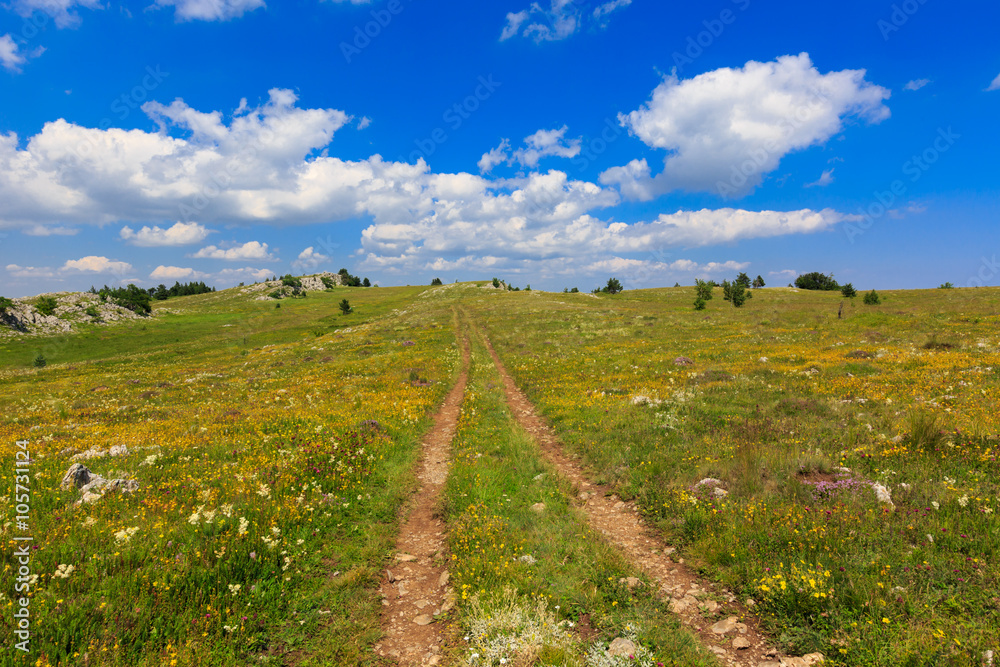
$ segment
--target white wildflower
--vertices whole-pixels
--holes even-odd
[[[259,488],[257,494],[265,498],[269,498],[271,493],[270,489],[267,484],[260,483]]]
[[[231,594],[236,595],[238,594],[242,587],[242,585],[240,584],[229,584],[228,587],[231,593]]]
[[[964,508],[968,505],[969,501],[969,498],[967,494],[958,499],[958,501],[959,505]]]
[[[247,529],[249,524],[248,520],[243,517],[239,517],[239,522],[238,535],[244,535],[247,533]]]
[[[71,565],[63,564],[59,564],[56,571],[54,576],[58,578],[67,579],[72,573],[75,570],[75,566]]]
[[[123,544],[129,542],[132,537],[139,529],[138,527],[130,527],[117,532],[114,535],[117,544]]]
[[[233,504],[223,504],[219,509],[220,512],[227,517],[231,517],[233,510]]]

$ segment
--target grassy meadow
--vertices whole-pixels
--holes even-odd
[[[839,294],[776,289],[757,291],[744,308],[734,309],[717,293],[705,311],[693,311],[691,287],[593,297],[581,294],[489,294],[467,305],[483,322],[510,372],[554,425],[564,443],[588,463],[594,476],[640,504],[647,517],[709,577],[727,584],[758,611],[782,647],[796,654],[820,650],[834,663],[852,665],[977,665],[1000,644],[1000,466],[997,462],[1000,423],[1000,291],[980,289],[884,292],[878,307],[851,300],[838,320]],[[697,481],[716,478],[729,494],[719,498]]]
[[[169,665],[311,664],[357,664],[371,660],[371,645],[378,635],[378,570],[394,543],[398,508],[410,489],[419,436],[453,379],[458,361],[449,311],[432,305],[415,309],[423,288],[340,289],[280,303],[251,301],[230,291],[163,301],[170,314],[129,324],[91,329],[59,339],[18,339],[4,344],[0,374],[0,451],[7,462],[2,478],[12,494],[15,440],[30,440],[30,531],[18,531],[13,524],[13,504],[4,504],[4,542],[24,533],[33,536],[32,655],[40,664]],[[79,491],[58,488],[74,453],[125,445],[129,454],[82,461],[97,474],[138,480],[138,492],[108,495],[95,503],[78,505]],[[14,561],[12,540],[4,551],[2,608],[12,609]],[[0,651],[2,664],[23,664],[9,641]],[[41,349],[51,364],[43,369],[25,368]],[[336,303],[348,295],[357,312],[342,317]],[[11,612],[1,615],[3,636],[13,637]]]
[[[500,291],[462,283],[433,288],[342,288],[279,302],[252,300],[234,290],[167,300],[156,317],[49,337],[0,340],[0,450],[3,487],[14,494],[16,440],[30,441],[30,529],[17,530],[13,502],[4,504],[0,632],[14,636],[15,535],[32,535],[31,664],[42,665],[378,665],[380,571],[393,558],[399,512],[412,490],[421,437],[460,369],[459,339],[469,337],[473,359],[441,512],[447,523],[456,610],[437,621],[452,624],[459,642],[446,653],[454,664],[500,664],[524,635],[545,635],[523,664],[612,665],[599,650],[615,637],[630,636],[643,649],[635,664],[711,665],[714,660],[645,586],[630,590],[620,580],[639,575],[617,551],[589,531],[563,482],[512,418],[480,331],[484,329],[509,371],[596,480],[636,503],[690,566],[732,588],[790,654],[820,651],[836,665],[981,665],[984,651],[1000,649],[1000,464],[1000,289],[883,291],[881,306],[851,300],[838,320],[839,294],[765,288],[738,310],[717,295],[697,312],[692,287],[601,295]],[[78,505],[79,491],[59,486],[75,455],[122,444],[129,452],[81,460],[98,475],[138,481],[139,490]],[[27,664],[8,641],[0,649],[0,664]],[[347,296],[355,312],[343,316],[336,304]],[[715,478],[725,495],[696,483]],[[40,352],[50,365],[31,367]]]

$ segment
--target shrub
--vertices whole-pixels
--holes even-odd
[[[268,294],[269,297],[275,299],[281,299],[282,297],[282,292],[279,290],[274,290]]]
[[[47,365],[47,361],[45,357],[40,352],[34,360],[33,365],[37,368],[42,368]]]
[[[431,286],[439,286],[443,284],[442,280],[440,278],[436,277],[430,282]]]
[[[939,289],[953,289],[954,285],[950,282],[945,282],[939,286]]]
[[[840,285],[835,281],[832,273],[828,276],[818,272],[812,272],[797,277],[795,281],[795,286],[801,289],[814,290],[825,290],[830,291],[840,289]]]
[[[494,277],[492,280],[492,285],[495,289],[500,287],[500,282],[498,278]]]
[[[879,296],[877,292],[873,289],[865,295],[864,300],[864,304],[869,305],[878,305],[881,301]]]
[[[54,314],[54,312],[58,305],[57,300],[52,297],[47,297],[43,296],[38,298],[35,304],[36,311],[45,316],[50,316]]]
[[[699,296],[694,302],[694,307],[696,311],[704,310],[706,307],[706,300]]]
[[[712,290],[715,284],[713,282],[696,279],[695,284],[697,299],[705,301],[711,300],[712,296]]]
[[[13,308],[14,303],[11,299],[4,297],[0,297],[0,313],[4,313],[7,310]]]
[[[602,291],[606,293],[614,295],[623,291],[623,287],[617,278],[612,277],[608,280],[607,284]]]
[[[100,313],[96,306],[90,305],[84,310],[85,314],[91,317],[96,320],[100,318]]]
[[[322,276],[321,281],[324,286],[327,290],[331,290],[335,287],[336,283],[331,277],[327,276]]]
[[[371,287],[371,283],[367,277],[366,276],[363,280],[362,285],[364,287]]]
[[[343,315],[350,314],[353,310],[347,298],[345,298],[339,303],[339,307]]]
[[[284,286],[293,287],[293,288],[302,286],[300,279],[294,277],[290,274],[287,274],[281,278],[281,281]]]
[[[755,289],[763,288],[766,285],[763,279],[759,274],[753,282],[752,287]]]
[[[848,298],[852,298],[856,297],[857,293],[855,289],[851,283],[848,283],[841,287],[841,292],[844,297]]]
[[[357,287],[362,285],[361,279],[356,276],[351,275],[346,268],[341,268],[338,273],[341,277],[342,284],[351,287]]]
[[[141,315],[148,315],[151,311],[151,296],[147,290],[140,288],[133,284],[129,284],[126,288],[111,288],[106,285],[100,290],[99,295],[102,302],[106,302],[110,299],[112,303]]]

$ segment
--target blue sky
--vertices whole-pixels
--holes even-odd
[[[143,286],[202,279],[221,288],[285,273],[349,270],[386,286],[498,277],[544,289],[591,288],[616,275],[628,289],[692,283],[695,277],[728,278],[743,270],[780,286],[806,271],[823,271],[862,288],[909,288],[1000,283],[996,154],[1000,154],[1000,56],[994,36],[1000,10],[994,3],[888,2],[795,3],[754,0],[672,3],[637,0],[457,3],[410,0],[148,0],[144,3],[67,0],[11,0],[0,6],[0,295],[18,296],[134,281]]]

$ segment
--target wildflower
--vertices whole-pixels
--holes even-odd
[[[54,575],[55,577],[65,579],[69,577],[75,569],[75,566],[71,565],[63,564],[59,564],[56,571]]]
[[[247,533],[247,529],[249,524],[248,520],[244,517],[240,517],[239,522],[238,535],[244,535]]]
[[[270,489],[268,485],[260,482],[257,494],[265,498],[269,498],[271,493]]]
[[[237,595],[242,587],[242,585],[240,584],[229,584],[228,587],[230,591],[233,595]]]
[[[969,499],[968,495],[967,494],[957,500],[960,506],[964,508],[968,505]]]

